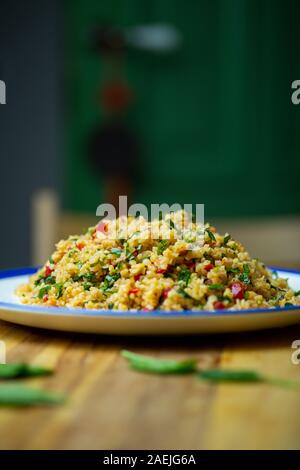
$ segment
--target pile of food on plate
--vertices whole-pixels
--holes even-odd
[[[51,257],[41,269],[31,277],[29,282],[19,287],[17,293],[23,303],[50,306],[80,307],[90,309],[135,310],[147,311],[157,309],[167,311],[190,310],[210,310],[284,307],[284,306],[300,304],[300,298],[288,285],[286,279],[278,278],[276,274],[267,269],[261,261],[251,258],[240,242],[233,239],[229,234],[221,235],[217,233],[214,227],[194,222],[191,215],[181,210],[150,222],[142,217],[123,217],[113,220],[104,220],[81,236],[71,236],[66,240],[60,241]]]

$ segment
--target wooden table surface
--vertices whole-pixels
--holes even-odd
[[[28,384],[65,393],[68,398],[65,404],[53,407],[39,407],[23,409],[0,408],[0,449],[250,449],[279,449],[300,448],[300,390],[281,388],[277,386],[252,384],[227,384],[213,385],[200,381],[192,376],[170,376],[164,377],[140,373],[130,370],[127,363],[119,356],[122,348],[163,357],[181,358],[194,357],[199,358],[199,367],[250,368],[272,376],[300,379],[300,365],[293,365],[291,361],[291,342],[300,338],[300,326],[243,334],[188,337],[137,338],[78,335],[27,328],[0,322],[0,340],[5,341],[7,349],[7,362],[23,361],[55,367],[54,376],[24,380]]]

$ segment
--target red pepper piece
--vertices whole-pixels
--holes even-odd
[[[50,276],[54,269],[47,265],[45,268],[45,277],[46,277]]]
[[[244,297],[245,287],[242,283],[238,282],[235,282],[231,285],[231,289],[234,299],[243,299]]]
[[[206,265],[205,264],[204,269],[208,272],[215,267],[214,266],[212,263],[210,263]]]
[[[215,301],[213,304],[214,308],[217,310],[224,309],[225,307],[224,303],[221,301]]]
[[[43,301],[45,302],[49,299],[49,295],[47,294],[46,293],[43,297]]]
[[[169,293],[172,289],[173,288],[167,288],[165,289],[164,289],[162,293],[162,297],[165,299],[168,297]]]
[[[193,271],[195,268],[195,262],[191,261],[187,261],[186,264],[189,269]]]
[[[141,290],[138,288],[133,288],[129,290],[129,294],[135,294],[139,292]]]
[[[142,274],[141,272],[140,274],[138,274],[134,276],[134,280],[137,281],[141,278]]]
[[[80,250],[82,250],[84,247],[85,246],[83,242],[80,242],[76,244],[76,247]]]

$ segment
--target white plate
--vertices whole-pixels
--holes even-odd
[[[177,334],[199,334],[254,330],[285,326],[292,324],[300,323],[300,306],[296,307],[290,306],[283,308],[242,310],[198,311],[168,312],[158,310],[149,312],[121,312],[110,310],[100,310],[74,309],[63,307],[46,307],[22,305],[14,293],[16,287],[27,280],[29,275],[36,271],[36,268],[24,268],[0,272],[0,319],[23,325],[49,329],[87,333],[142,335]],[[288,278],[290,286],[296,290],[300,290],[300,271],[272,268],[276,270],[281,277]]]

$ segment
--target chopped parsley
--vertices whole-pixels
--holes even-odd
[[[232,299],[228,296],[218,295],[217,298],[219,301],[230,301],[231,303]]]
[[[168,246],[168,240],[160,240],[157,247],[157,254],[160,255],[165,251]]]
[[[224,285],[219,283],[214,283],[216,284],[212,284],[208,286],[210,290],[220,290],[225,288],[225,286]]]
[[[62,296],[63,284],[64,283],[56,283],[55,285],[57,293],[56,294],[56,298],[60,298]]]
[[[189,284],[191,276],[191,271],[188,269],[185,268],[181,270],[178,276],[178,280],[181,281],[186,287]]]
[[[47,284],[55,284],[56,280],[55,281],[55,277],[50,275],[51,276],[49,276],[45,278],[44,279],[44,283]]]
[[[112,248],[111,251],[111,253],[116,255],[119,256],[122,254],[122,249],[118,248]]]
[[[226,246],[228,242],[231,238],[231,237],[229,234],[225,236],[223,242],[223,246]]]
[[[181,287],[180,286],[177,290],[177,293],[186,298],[191,299],[193,298]]]
[[[92,272],[88,273],[87,273],[79,275],[75,275],[73,278],[74,281],[79,281],[83,280],[89,282],[95,282],[96,280],[96,274]]]
[[[250,272],[250,268],[248,264],[244,264],[243,267],[243,273],[239,275],[239,280],[246,284],[251,284],[251,280],[249,276]]]
[[[42,275],[41,275],[34,281],[34,285],[37,286],[44,280],[44,276]]]
[[[206,228],[205,230],[209,237],[211,241],[216,241],[216,239],[213,233],[214,232],[212,232],[208,229]]]
[[[120,274],[118,273],[111,275],[110,274],[106,275],[106,276],[102,284],[101,289],[104,293],[105,292],[109,291],[116,281],[120,278]]]
[[[229,273],[238,274],[240,273],[240,269],[238,268],[228,268],[227,271]]]
[[[72,257],[77,251],[78,253],[78,250],[70,250],[68,254],[68,258]]]
[[[51,287],[51,285],[47,285],[43,287],[39,290],[38,297],[39,299],[43,299],[44,295],[47,294]]]
[[[84,290],[88,290],[94,285],[90,282],[84,282],[83,285]]]

